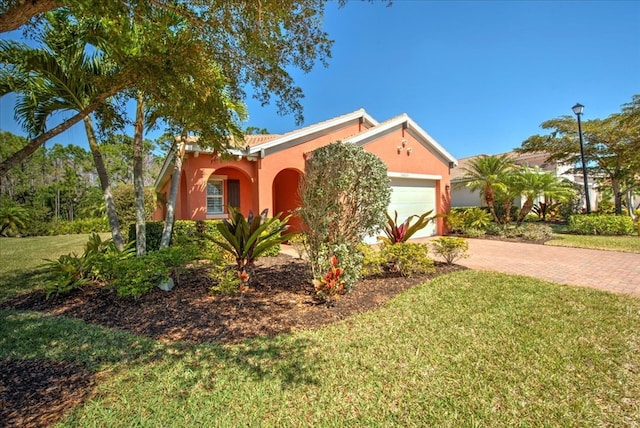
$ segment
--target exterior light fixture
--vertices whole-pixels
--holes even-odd
[[[586,210],[587,214],[591,213],[590,195],[589,193],[587,173],[584,153],[584,149],[583,136],[581,126],[581,116],[583,112],[584,106],[578,103],[572,107],[573,112],[577,117],[578,129],[579,133],[580,151],[584,184],[585,198],[586,206]]]

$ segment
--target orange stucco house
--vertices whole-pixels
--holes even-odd
[[[218,219],[226,217],[226,205],[237,206],[246,216],[250,210],[257,213],[268,207],[270,215],[293,210],[298,206],[297,188],[304,171],[307,154],[320,147],[336,141],[351,142],[378,156],[386,164],[392,188],[389,212],[397,210],[399,220],[403,220],[410,215],[419,214],[431,209],[441,214],[449,210],[450,170],[457,165],[456,159],[450,154],[406,114],[379,123],[362,109],[344,115],[281,135],[246,135],[244,149],[233,149],[230,156],[221,157],[209,150],[201,149],[195,142],[186,146],[175,212],[177,219]],[[165,161],[155,185],[161,201],[166,201],[173,173],[175,152],[170,152]],[[418,233],[416,237],[438,235],[444,232],[443,221],[439,220]],[[159,203],[153,219],[163,220],[166,212],[164,203]],[[296,229],[300,226],[295,218],[291,226]]]

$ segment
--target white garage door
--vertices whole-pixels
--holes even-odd
[[[408,217],[412,215],[420,215],[430,210],[434,210],[431,215],[436,215],[436,193],[435,188],[436,184],[435,180],[406,178],[397,178],[391,178],[391,200],[388,212],[393,219],[394,213],[394,209],[398,214],[398,221],[402,222]],[[411,238],[416,238],[436,235],[437,230],[435,221],[431,221],[425,228],[417,232]]]

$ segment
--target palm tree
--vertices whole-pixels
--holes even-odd
[[[542,172],[538,167],[534,168],[529,168],[523,167],[514,175],[513,183],[525,200],[523,205],[519,212],[516,222],[518,226],[531,210],[534,204],[536,198],[544,195],[546,199],[551,198],[561,201],[569,199],[574,195],[574,191],[570,183],[564,182],[557,177],[549,173]]]
[[[479,191],[481,195],[484,199],[495,221],[500,222],[496,215],[494,206],[496,190],[501,190],[506,188],[505,183],[505,178],[506,174],[513,170],[514,163],[508,155],[496,155],[488,156],[484,155],[473,159],[469,162],[469,166],[463,169],[465,172],[463,179],[467,187],[472,191]]]
[[[80,114],[92,105],[101,92],[96,82],[108,78],[113,70],[103,59],[99,52],[89,56],[85,51],[86,45],[81,36],[83,30],[76,26],[71,26],[68,15],[64,11],[47,14],[46,27],[43,34],[43,48],[32,48],[22,43],[8,42],[0,44],[0,53],[5,61],[13,65],[14,73],[3,73],[0,77],[0,86],[4,88],[12,88],[18,95],[15,113],[17,118],[31,135],[41,135],[45,133],[47,120],[55,113],[63,111],[73,111]],[[124,244],[110,186],[109,179],[95,134],[91,118],[88,114],[83,119],[91,152],[100,181],[113,240],[118,248],[122,249]],[[111,112],[111,106],[105,102],[103,112]],[[21,76],[23,80],[22,84],[16,86],[16,80]]]

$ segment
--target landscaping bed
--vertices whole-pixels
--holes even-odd
[[[428,275],[415,275],[407,278],[395,275],[386,275],[366,278],[357,283],[351,292],[329,305],[316,298],[307,265],[303,261],[284,255],[258,259],[256,274],[256,285],[243,295],[210,292],[213,282],[208,275],[206,266],[193,268],[181,277],[178,285],[170,293],[157,289],[137,299],[118,297],[115,292],[104,287],[88,286],[65,295],[53,295],[47,300],[43,291],[37,291],[22,295],[0,304],[0,309],[36,311],[80,319],[88,323],[126,331],[160,340],[193,342],[236,343],[248,338],[276,335],[304,329],[314,329],[378,307],[399,293],[439,275],[464,268],[459,266],[437,263],[435,272]],[[90,374],[80,366],[65,364],[51,364],[44,361],[26,361],[7,359],[2,362],[2,376],[0,380],[0,426],[47,426],[65,409],[73,408],[83,398],[71,391],[85,391],[92,381]],[[36,368],[25,370],[25,364],[30,364]]]

